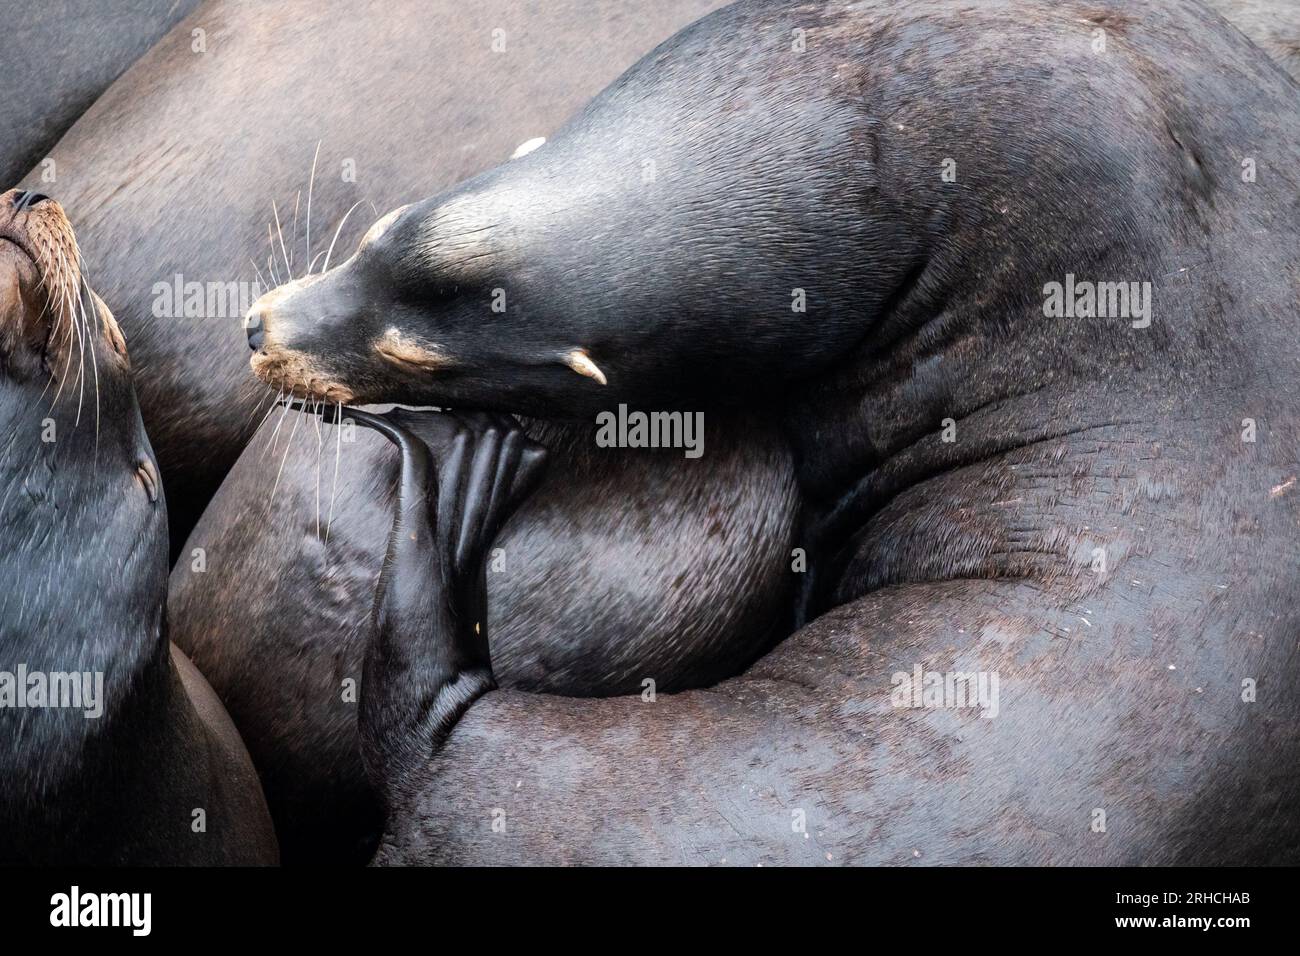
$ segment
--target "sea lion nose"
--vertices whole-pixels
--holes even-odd
[[[13,194],[12,201],[17,210],[21,212],[25,209],[34,207],[50,198],[43,194],[20,190]]]
[[[257,311],[251,311],[246,317],[244,323],[247,339],[251,350],[255,352],[260,350],[264,341],[264,328],[261,313]]]

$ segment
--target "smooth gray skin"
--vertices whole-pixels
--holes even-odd
[[[34,3],[23,0],[0,0],[0,117],[0,130],[5,131],[0,146],[0,189],[5,189],[29,172],[107,87],[200,2],[197,0],[44,0]],[[46,183],[46,192],[55,192],[57,181]]]
[[[389,208],[429,195],[508,158],[523,141],[548,134],[654,44],[719,4],[717,0],[563,0],[524,4],[509,0],[367,0],[340,5],[294,0],[269,4],[208,0],[168,34],[95,103],[51,152],[60,169],[56,192],[30,174],[23,185],[55,195],[75,218],[92,280],[115,311],[131,346],[140,403],[169,494],[173,554],[255,430],[266,389],[249,374],[240,310],[201,318],[154,318],[155,283],[171,283],[176,274],[205,283],[273,281],[267,258],[290,258],[295,276],[327,248],[347,210],[361,202],[338,238],[335,261],[345,258],[369,223]],[[320,145],[312,203],[311,252],[305,243],[310,171]],[[285,244],[267,242],[277,205]],[[505,30],[506,53],[492,52],[493,30]],[[206,53],[192,52],[194,29],[205,30]],[[344,181],[345,163],[355,170],[355,182]]]
[[[536,154],[483,183],[508,195],[532,176],[562,183],[617,163],[625,130],[677,177],[677,196],[724,184],[726,203],[667,203],[650,230],[637,217],[651,200],[626,176],[591,205],[546,210],[547,198],[492,227],[526,243],[531,222],[613,213],[589,276],[609,274],[600,256],[634,240],[647,269],[670,267],[684,237],[758,235],[771,244],[738,249],[776,274],[729,268],[738,246],[716,242],[694,262],[716,279],[713,302],[760,302],[783,291],[780,268],[813,278],[822,297],[800,324],[775,306],[746,313],[751,365],[782,362],[794,379],[836,322],[859,321],[860,346],[784,393],[781,409],[820,542],[814,561],[834,607],[733,681],[683,694],[582,701],[504,690],[485,693],[436,751],[416,700],[408,745],[429,747],[426,765],[384,787],[397,796],[376,863],[1239,864],[1300,862],[1300,607],[1300,398],[1300,98],[1290,75],[1199,5],[1178,0],[1118,0],[1104,9],[1040,0],[785,3],[743,0],[659,47]],[[1045,283],[1083,280],[1151,282],[1152,322],[1048,316]],[[983,720],[978,707],[896,707],[895,684],[919,666],[930,672],[999,675],[997,715]],[[773,209],[755,182],[789,183],[803,190],[779,211],[808,227],[806,241],[752,227]],[[613,369],[637,330],[675,291],[632,302],[601,346]],[[452,355],[467,330],[433,302],[421,317]],[[548,261],[562,261],[582,239],[553,228]],[[806,26],[809,51],[798,58],[776,41]],[[660,358],[684,367],[680,338],[663,336]],[[735,309],[698,309],[698,322],[736,323]],[[801,349],[763,347],[780,334],[805,337]],[[1097,25],[1112,34],[1104,56],[1090,45]],[[583,293],[605,300],[619,296],[594,278]],[[956,158],[959,180],[942,185],[943,158]],[[805,116],[833,117],[809,140]],[[944,441],[943,418],[954,419],[956,441]],[[722,368],[717,388],[739,389]]]

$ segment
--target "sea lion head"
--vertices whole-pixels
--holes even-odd
[[[25,520],[76,520],[90,513],[116,514],[124,498],[155,505],[161,497],[156,464],[144,430],[132,383],[124,337],[110,310],[90,287],[73,229],[60,204],[40,194],[15,189],[0,195],[0,431],[7,440],[0,492],[10,503],[0,521],[18,520],[12,509],[21,506]],[[10,494],[19,485],[27,494]]]
[[[394,210],[374,223],[348,262],[274,290],[255,303],[246,320],[254,372],[272,387],[331,401],[469,406],[548,417],[581,417],[620,401],[699,407],[697,400],[773,390],[830,363],[862,336],[863,318],[887,300],[917,255],[916,244],[901,241],[884,215],[861,132],[863,119],[829,60],[792,71],[790,61],[744,63],[759,48],[762,26],[736,22],[737,36],[720,48],[712,32],[690,29],[641,62],[546,142],[444,193]],[[868,271],[857,253],[866,245],[875,252]]]
[[[522,228],[528,217],[515,204],[514,186],[490,175],[451,194],[395,209],[371,226],[352,257],[331,271],[290,282],[261,297],[244,321],[254,354],[251,368],[269,385],[306,397],[349,403],[401,400],[414,403],[485,407],[554,414],[610,400],[609,373],[627,383],[634,364],[624,360],[634,346],[631,336],[619,336],[615,302],[601,299],[593,282],[582,302],[571,301],[545,278],[546,261],[533,255]],[[553,245],[553,264],[564,251]]]

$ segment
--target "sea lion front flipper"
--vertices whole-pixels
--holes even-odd
[[[479,413],[414,412],[397,408],[380,416],[349,409],[348,415],[388,436],[401,451],[401,468],[394,520],[376,596],[371,637],[364,664],[360,714],[362,750],[367,771],[391,808],[412,772],[424,766],[465,710],[483,694],[494,688],[486,623],[485,557],[497,532],[540,478],[546,452],[527,438],[512,417]]]

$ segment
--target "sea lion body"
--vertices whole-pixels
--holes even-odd
[[[72,232],[58,205],[18,191],[0,195],[0,415],[7,444],[0,480],[0,507],[7,545],[0,570],[5,598],[0,623],[0,815],[0,857],[7,864],[248,864],[277,862],[276,841],[256,773],[236,731],[202,676],[168,643],[166,623],[167,549],[166,513],[156,468],[132,390],[123,338],[110,313],[84,282]]]
[[[796,461],[809,571],[800,581],[808,624],[738,678],[684,694],[580,702],[509,690],[484,691],[399,788],[410,799],[390,811],[379,862],[1234,863],[1300,859],[1294,766],[1300,751],[1295,694],[1297,494],[1297,297],[1300,104],[1291,77],[1201,6],[1172,0],[1136,0],[1110,9],[1032,1],[799,4],[742,0],[662,44],[534,153],[384,219],[345,265],[272,294],[255,308],[255,370],[301,395],[583,415],[615,403],[747,401],[755,418],[780,422]],[[515,305],[485,330],[486,291],[498,286]],[[390,355],[393,341],[424,349],[422,369]]]

